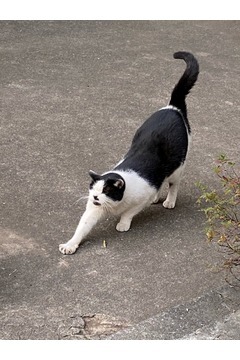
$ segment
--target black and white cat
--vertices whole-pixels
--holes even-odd
[[[73,254],[83,240],[100,219],[109,214],[121,216],[116,228],[119,232],[129,231],[133,217],[151,204],[159,201],[162,184],[166,180],[170,186],[167,197],[163,204],[165,208],[171,209],[175,207],[178,189],[188,150],[191,130],[187,117],[185,98],[197,80],[199,69],[198,62],[190,52],[174,52],[174,59],[183,59],[187,65],[184,73],[173,90],[169,104],[150,116],[136,132],[129,150],[123,159],[110,171],[100,175],[92,171],[88,172],[92,179],[90,186],[88,199],[85,211],[81,218],[74,235],[67,243],[59,245],[60,252],[64,254]]]

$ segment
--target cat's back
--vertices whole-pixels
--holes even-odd
[[[163,143],[170,141],[176,142],[182,138],[186,137],[190,131],[187,124],[180,111],[171,107],[167,107],[161,109],[150,116],[142,125],[136,132],[132,142],[132,145],[142,142],[146,144],[147,143],[159,143]]]

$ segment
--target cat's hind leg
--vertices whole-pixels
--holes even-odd
[[[168,194],[166,199],[163,203],[163,205],[165,208],[172,209],[175,207],[177,197],[179,186],[181,179],[182,174],[184,169],[184,164],[174,171],[172,175],[168,178],[167,179],[169,186]]]
[[[163,183],[162,185],[158,191],[152,203],[153,204],[157,204],[161,202],[162,201],[160,201],[163,195]]]

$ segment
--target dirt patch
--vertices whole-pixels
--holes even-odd
[[[25,303],[17,308],[11,305],[0,309],[0,321],[1,325],[0,330],[0,339],[9,340],[58,340],[92,340],[99,340],[104,338],[130,326],[131,325],[124,320],[103,314],[91,314],[81,315],[81,313],[77,314],[73,314],[63,306],[55,307],[47,307],[38,305],[31,307],[26,303]]]
[[[130,326],[127,322],[104,314],[91,314],[89,315],[82,315],[84,316],[76,315],[71,317],[63,324],[59,328],[59,339],[102,339],[105,337],[117,332]]]

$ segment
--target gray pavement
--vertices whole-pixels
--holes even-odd
[[[240,103],[239,60],[240,56],[239,21],[212,21],[76,22],[8,22],[0,21],[1,154],[0,293],[0,339],[115,339],[119,338],[160,339],[225,338],[240,339],[239,310],[239,289],[229,289],[222,274],[214,270],[222,255],[204,240],[204,218],[195,202],[199,194],[195,182],[201,181],[211,186],[217,186],[218,182],[211,170],[219,153],[225,153],[235,161],[239,160],[239,123]],[[164,209],[160,204],[149,208],[135,218],[128,234],[115,232],[116,219],[107,219],[97,226],[73,256],[61,255],[57,246],[71,238],[85,206],[85,200],[78,200],[88,192],[88,169],[105,172],[119,161],[128,148],[135,130],[155,110],[167,104],[173,87],[185,68],[184,63],[171,57],[178,50],[192,51],[198,59],[201,71],[198,82],[187,99],[189,118],[192,127],[193,141],[176,208],[171,211]],[[223,296],[227,292],[231,305]],[[104,239],[108,247],[102,247]],[[225,331],[228,324],[231,331]]]

